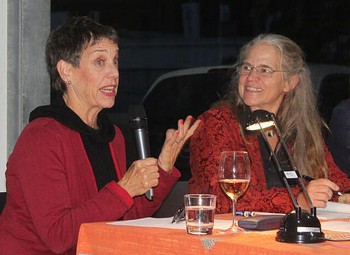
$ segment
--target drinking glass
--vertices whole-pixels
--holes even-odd
[[[208,235],[212,234],[214,224],[214,220],[216,204],[216,196],[211,194],[185,194],[184,197],[185,213],[186,225],[187,233],[195,235]]]
[[[221,188],[232,201],[232,212],[233,218],[231,227],[226,232],[238,232],[242,230],[237,226],[236,216],[236,202],[239,197],[245,192],[249,185],[250,179],[250,162],[247,151],[223,151],[220,157],[219,168],[218,172],[219,184]]]

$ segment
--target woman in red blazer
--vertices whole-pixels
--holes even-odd
[[[101,25],[86,17],[76,17],[50,34],[46,48],[47,61],[53,87],[58,93],[57,100],[50,105],[38,107],[31,113],[30,122],[22,132],[8,161],[6,175],[7,199],[5,207],[0,218],[0,254],[74,254],[80,225],[87,222],[122,220],[150,216],[157,210],[181,174],[174,167],[175,161],[184,143],[198,126],[199,121],[192,123],[192,117],[188,117],[184,120],[179,120],[177,130],[168,129],[163,148],[158,158],[149,158],[135,161],[127,171],[126,163],[124,138],[119,129],[109,121],[103,110],[114,105],[119,81],[118,60],[118,36],[113,28]],[[142,195],[153,186],[154,196],[152,202]]]

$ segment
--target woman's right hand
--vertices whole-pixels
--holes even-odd
[[[127,191],[131,197],[132,197],[144,194],[149,189],[158,185],[159,174],[158,170],[157,159],[153,158],[148,158],[140,160],[134,161],[128,170],[122,178],[118,183],[121,187]]]
[[[327,202],[331,199],[333,195],[333,191],[337,191],[339,190],[339,186],[333,182],[327,179],[321,178],[322,179],[317,179],[310,181],[306,188],[307,191],[314,206],[315,207],[321,208],[325,208],[327,206]],[[303,193],[300,193],[297,198],[297,200],[300,206],[304,209],[309,209],[310,207]]]

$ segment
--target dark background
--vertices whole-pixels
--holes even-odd
[[[214,38],[223,37],[231,38],[244,36],[251,37],[261,33],[269,32],[280,33],[290,37],[297,42],[303,45],[310,61],[349,63],[349,55],[344,53],[344,47],[349,47],[350,15],[350,0],[320,0],[316,1],[308,0],[283,1],[271,0],[220,0],[201,0],[197,1],[165,0],[82,0],[52,0],[52,14],[64,11],[70,16],[83,15],[95,16],[102,23],[111,25],[118,29],[122,38],[126,37],[141,36],[145,32],[152,32],[161,33],[157,36],[165,35],[184,36],[184,27],[182,17],[182,4],[191,3],[199,3],[200,12],[200,38],[210,37]],[[53,15],[53,27],[60,23]]]
[[[121,40],[120,45],[120,83],[115,112],[125,112],[130,104],[138,102],[157,77],[162,74],[177,69],[199,66],[206,66],[233,63],[242,44],[261,33],[278,33],[288,36],[300,45],[304,51],[308,62],[327,63],[348,65],[350,61],[350,0],[303,0],[287,1],[265,0],[201,0],[197,1],[161,0],[51,0],[52,12],[52,28],[66,21],[69,17],[77,15],[87,15],[102,23],[115,27],[119,32]],[[188,4],[197,6],[197,12],[186,12],[183,8]]]
[[[187,68],[233,64],[242,45],[261,33],[278,33],[289,37],[301,46],[309,63],[337,64],[347,66],[350,62],[350,0],[300,0],[288,1],[266,0],[200,0],[194,1],[172,0],[51,0],[51,24],[52,30],[73,16],[86,15],[104,24],[110,25],[116,28],[120,36],[120,57],[119,61],[120,81],[115,106],[110,110],[113,120],[122,130],[128,141],[133,137],[128,121],[128,110],[130,105],[140,102],[148,90],[160,75],[176,70]],[[171,105],[173,101],[168,98],[176,95],[173,85],[155,101],[152,110],[145,105],[149,121],[150,133],[166,133],[159,129],[159,123],[163,121],[167,128],[175,127],[177,121],[170,121],[175,115],[171,111],[179,111],[179,106]],[[128,154],[130,163],[134,158],[135,149],[131,146],[134,142],[129,142]],[[185,103],[182,108],[193,110],[197,107],[191,100]],[[153,144],[152,152],[156,153],[161,149]],[[197,80],[197,85],[201,86],[201,82]],[[202,85],[206,84],[203,79]],[[165,114],[155,114],[161,112]]]

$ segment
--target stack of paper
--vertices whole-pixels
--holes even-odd
[[[172,217],[166,218],[158,218],[146,217],[148,218],[143,218],[134,220],[122,221],[117,221],[108,223],[108,224],[117,225],[133,226],[146,227],[157,227],[161,228],[182,229],[186,229],[185,221],[181,221],[178,223],[171,223],[172,221]],[[233,221],[227,220],[223,220],[215,219],[214,224],[214,229],[224,229],[229,228],[232,222]]]
[[[326,208],[317,208],[317,215],[319,219],[329,220],[334,219],[350,218],[350,204],[345,204],[333,202],[328,202]]]
[[[317,216],[321,221],[322,228],[323,230],[327,230],[341,232],[350,232],[350,204],[345,204],[333,202],[328,202],[326,208],[317,208]]]
[[[317,217],[321,220],[322,230],[328,230],[342,232],[350,232],[350,204],[344,204],[332,202],[328,202],[327,207],[325,208],[317,208]],[[183,221],[172,225],[172,217],[166,218],[155,218],[149,217],[135,220],[121,221],[117,221],[108,223],[108,224],[132,226],[149,227],[169,228],[176,229],[186,229],[185,222]],[[214,229],[227,229],[231,225],[232,221],[230,220],[223,220],[215,219],[214,224]],[[258,215],[273,214],[271,213],[256,213]]]

